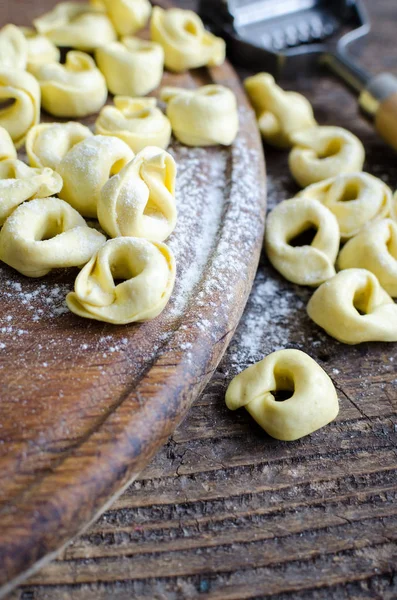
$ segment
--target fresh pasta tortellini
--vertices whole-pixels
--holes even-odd
[[[275,268],[288,280],[301,285],[317,286],[335,275],[334,264],[338,253],[340,240],[338,223],[334,215],[317,200],[303,198],[283,201],[275,207],[268,217],[265,235],[265,246],[269,260]],[[310,244],[299,245],[295,242],[301,235],[312,230],[316,232]]]
[[[365,156],[365,151],[361,142],[355,135],[343,128],[331,126],[319,126],[296,132],[290,135],[293,146],[289,158],[289,167],[294,178],[301,187],[305,187],[317,182],[345,173],[360,172],[363,167]]]
[[[368,270],[352,268],[340,271],[337,275],[325,283],[317,289],[308,303],[307,310],[309,317],[332,337],[345,344],[355,344],[372,341],[397,342],[397,306],[393,300],[381,286],[376,276]]]
[[[55,170],[71,148],[88,137],[94,136],[89,128],[77,122],[70,122],[66,123],[43,123],[36,126],[31,129],[27,137],[26,144],[26,151],[31,166],[40,168],[49,167]]]
[[[37,68],[44,64],[60,61],[60,50],[46,37],[37,33],[34,29],[26,27],[21,27],[20,30],[26,39],[27,47],[27,70],[34,74]]]
[[[18,150],[24,143],[27,135],[30,129],[40,121],[40,104],[41,98],[40,87],[36,79],[29,73],[20,70],[2,69],[0,72],[0,102],[13,101],[13,103],[0,109],[0,126],[6,129],[10,135],[15,146]]]
[[[390,214],[392,195],[390,188],[379,179],[367,173],[351,173],[337,176],[311,185],[300,192],[297,197],[313,198],[319,201],[336,215],[340,229],[341,239],[347,239],[353,237],[369,222],[386,217]]]
[[[0,30],[0,69],[8,69],[25,70],[27,65],[27,60],[28,52],[27,43],[25,37],[18,27],[9,23]]]
[[[166,149],[170,143],[171,133],[171,125],[169,120],[157,106],[156,98],[132,98],[120,96],[114,97],[114,106],[107,106],[103,108],[96,122],[96,133],[102,135],[111,135],[117,137],[127,143],[132,150],[136,153],[148,146],[155,146]]]
[[[332,381],[322,368],[309,356],[301,351],[293,349],[276,351],[245,370],[234,378],[230,384],[226,393],[226,403],[229,409],[235,410],[243,406],[259,425],[272,437],[284,441],[294,441],[315,431],[333,421],[339,412],[338,398]],[[292,395],[282,402],[276,400],[275,395],[279,391],[288,392]]]
[[[390,296],[397,297],[397,223],[390,219],[383,219],[368,226],[362,229],[359,234],[347,242],[340,253],[338,259],[338,265],[339,269],[359,268],[366,269],[375,274],[378,279],[380,284]]]
[[[146,238],[151,241],[164,241],[172,232],[175,227],[177,214],[175,202],[175,190],[176,168],[175,162],[171,155],[159,148],[153,147],[147,147],[138,154],[133,161],[126,165],[122,171],[111,178],[103,188],[98,203],[98,219],[103,230],[112,237],[125,236]]]
[[[181,72],[194,68],[202,67],[207,65],[211,67],[220,65],[224,62],[226,49],[224,40],[205,30],[203,23],[199,16],[192,11],[175,8],[165,10],[155,5],[152,12],[151,25],[151,36],[152,40],[159,43],[163,47],[165,55],[165,65],[170,71]]]
[[[65,267],[81,266],[88,262],[101,246],[105,243],[106,239],[101,233],[88,227],[83,218],[69,204],[58,198],[51,198],[35,199],[18,207],[6,221],[0,233],[0,259],[7,264],[28,277],[41,277],[47,274],[51,269]]]
[[[69,117],[80,118],[99,111],[106,102],[108,93],[106,83],[102,74],[96,66],[94,60],[86,53],[74,51],[70,51],[67,55],[65,64],[55,63],[44,64],[36,70],[36,76],[40,84],[42,97],[42,107],[51,114],[58,117]]]
[[[62,189],[62,181],[61,176],[49,168],[41,169],[34,169],[29,167],[22,161],[13,159],[0,162],[0,225],[2,225],[16,207],[24,202],[33,198],[42,198],[56,194]]]
[[[175,278],[175,261],[172,252],[164,243],[153,243],[141,238],[124,237],[110,240],[106,243],[82,270],[76,279],[74,292],[68,294],[66,301],[70,310],[79,316],[115,324],[124,324],[152,319],[159,315],[165,307],[173,290]],[[125,280],[116,285],[115,280]]]
[[[84,216],[96,218],[97,214],[97,205],[101,190],[110,177],[120,172],[123,167],[134,158],[134,154],[127,144],[115,137],[105,136],[92,136],[75,145],[66,155],[60,163],[57,169],[63,180],[63,186],[60,196],[70,204]]]
[[[103,9],[84,2],[67,1],[57,4],[52,10],[33,21],[35,27],[39,33],[44,35],[57,46],[74,48],[81,50],[90,52],[100,46],[114,41],[117,37],[116,33],[111,22]]]
[[[267,73],[260,73],[245,80],[245,87],[257,115],[259,129],[265,141],[277,147],[288,148],[292,146],[291,133],[314,127],[316,123],[310,102],[301,94],[284,90],[276,84],[273,76]]]
[[[17,159],[17,152],[10,135],[4,127],[0,127],[0,161],[11,159]]]
[[[239,122],[236,98],[233,92],[228,88],[218,85],[207,85],[195,90],[169,87],[162,88],[161,97],[167,104],[166,114],[170,121],[175,136],[180,142],[189,146],[208,146],[220,144],[227,146],[232,144],[238,132]]]
[[[103,4],[112,23],[118,35],[121,36],[130,35],[143,28],[144,28],[148,21],[151,11],[151,5],[149,0],[102,0]]]
[[[105,77],[109,91],[113,94],[128,96],[144,96],[159,86],[162,78],[164,65],[164,53],[162,47],[156,43],[132,37],[124,37],[121,42],[115,42],[98,49],[96,53],[96,60],[99,68]]]

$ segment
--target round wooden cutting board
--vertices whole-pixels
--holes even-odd
[[[226,64],[220,68],[199,70],[185,75],[165,75],[164,84],[192,87],[212,82],[229,86],[238,97],[241,126],[238,138],[231,148],[188,148],[174,143],[171,148],[178,165],[177,201],[179,214],[177,229],[168,242],[176,256],[178,269],[176,286],[171,301],[162,315],[152,322],[119,327],[81,319],[69,313],[65,304],[65,295],[72,289],[77,270],[60,271],[38,280],[27,279],[3,264],[0,268],[0,597],[41,565],[104,510],[139,473],[181,420],[194,399],[208,381],[234,332],[248,297],[260,254],[265,215],[265,178],[263,153],[254,115],[233,69]],[[1,15],[3,21],[19,21],[13,14]],[[94,117],[84,122],[92,125]]]

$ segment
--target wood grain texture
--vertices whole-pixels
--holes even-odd
[[[204,393],[196,400],[187,417],[139,478],[90,530],[67,548],[60,557],[13,594],[10,600],[233,600],[273,598],[280,600],[394,600],[397,596],[396,504],[397,494],[396,412],[397,408],[397,353],[395,344],[364,344],[357,347],[345,347],[323,334],[305,315],[305,305],[312,292],[283,281],[263,256],[244,316],[224,358]],[[224,393],[232,375],[279,347],[294,347],[307,351],[326,369],[336,384],[342,410],[333,424],[296,443],[281,443],[269,438],[256,426],[244,410],[231,414],[224,405]],[[313,103],[319,122],[348,127],[362,139],[367,151],[366,169],[388,182],[393,189],[397,187],[397,165],[396,156],[358,114],[356,101],[336,79],[326,75],[314,81],[302,77],[292,86],[306,94]],[[362,63],[376,73],[388,69],[397,74],[395,31],[397,8],[393,1],[367,2],[374,29],[364,49],[356,51]],[[287,167],[287,154],[266,147],[270,207],[296,192]]]

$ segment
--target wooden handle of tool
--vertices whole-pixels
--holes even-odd
[[[392,147],[397,151],[397,92],[396,92],[383,101],[379,106],[375,116],[375,127],[382,138]]]

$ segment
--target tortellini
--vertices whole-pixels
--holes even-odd
[[[254,419],[270,436],[282,441],[294,441],[315,431],[334,420],[339,412],[338,398],[332,381],[322,368],[308,355],[298,350],[290,349],[274,352],[236,376],[229,385],[226,395],[226,403],[229,409],[234,410],[244,406]],[[281,402],[277,401],[274,394],[279,391],[292,393],[290,397]]]
[[[163,47],[165,55],[165,65],[170,71],[181,72],[194,68],[202,67],[207,65],[211,67],[220,65],[224,62],[226,49],[224,40],[205,30],[203,23],[199,16],[192,11],[175,8],[165,10],[155,5],[152,12],[151,25],[151,36],[152,40],[159,43]]]
[[[26,39],[20,29],[14,25],[9,24],[0,29],[0,69],[8,69],[25,70],[27,65],[27,59],[28,51]]]
[[[151,5],[149,0],[102,0],[108,15],[118,35],[121,36],[133,34],[137,31],[145,27],[150,16],[151,10]]]
[[[43,123],[36,126],[31,129],[27,137],[26,144],[26,151],[31,166],[40,168],[49,167],[56,170],[58,166],[69,150],[75,146],[76,144],[93,135],[89,128],[77,122],[70,122],[66,123]]]
[[[35,199],[18,207],[6,221],[0,233],[0,259],[24,275],[31,277],[40,277],[46,275],[51,269],[63,267],[81,266],[88,262],[100,247],[105,243],[106,239],[101,233],[88,227],[83,218],[69,204],[58,198]]]
[[[238,132],[239,122],[236,98],[233,92],[228,88],[218,85],[207,85],[195,90],[169,87],[162,88],[161,97],[167,104],[166,113],[170,121],[175,136],[180,142],[189,146],[208,146],[220,144],[227,146],[232,144]]]
[[[116,95],[133,96],[144,96],[159,86],[162,78],[164,65],[164,52],[160,44],[131,37],[124,37],[121,42],[115,42],[98,49],[96,53],[96,60],[99,68],[105,77],[110,92]]]
[[[310,102],[300,93],[285,91],[277,85],[273,76],[267,73],[260,73],[245,80],[245,87],[257,115],[259,128],[264,139],[269,143],[281,148],[288,148],[292,146],[291,133],[314,127],[316,123]]]
[[[335,275],[334,264],[338,253],[340,240],[338,223],[334,215],[317,200],[303,198],[283,201],[275,207],[268,217],[265,235],[265,246],[269,260],[275,268],[288,280],[301,285],[317,286]],[[298,245],[293,241],[309,230],[315,230],[315,236],[310,244]]]
[[[129,145],[130,148],[136,153],[148,146],[155,146],[166,149],[170,143],[171,133],[171,125],[169,120],[156,105],[157,103],[155,98],[132,98],[120,96],[114,98],[114,106],[107,106],[103,108],[96,122],[96,133],[102,135],[111,135],[119,138]]]
[[[366,269],[375,274],[378,279],[380,284],[390,296],[397,297],[397,223],[389,219],[384,219],[368,226],[361,230],[359,234],[347,242],[340,253],[338,259],[338,265],[339,269],[359,268]]]
[[[57,169],[63,180],[63,186],[60,196],[70,204],[84,216],[96,218],[97,214],[97,205],[101,190],[111,176],[120,172],[123,167],[134,158],[134,154],[127,144],[117,138],[108,136],[93,136],[87,138],[72,148],[62,160]]]
[[[116,33],[111,22],[103,9],[83,2],[68,1],[59,3],[49,12],[34,20],[34,25],[38,32],[44,35],[57,46],[64,47],[69,47],[89,52],[100,46],[114,41],[117,37]]]
[[[82,52],[70,51],[67,55],[65,64],[55,63],[44,64],[36,70],[36,76],[40,83],[42,98],[42,107],[51,114],[58,117],[83,117],[99,111],[106,102],[108,93],[106,83],[102,74],[96,66],[94,61],[89,55]]]
[[[11,159],[17,159],[17,152],[10,135],[4,127],[0,127],[0,161]]]
[[[367,270],[353,268],[340,271],[337,275],[325,283],[317,289],[308,303],[307,310],[309,317],[332,337],[345,344],[355,344],[372,341],[397,342],[397,306],[393,300],[381,286],[376,276]]]
[[[40,87],[36,79],[31,74],[24,71],[7,69],[2,69],[0,72],[0,102],[10,101],[14,101],[11,105],[0,108],[0,127],[6,128],[18,150],[23,144],[30,129],[40,121],[40,102],[41,98]]]
[[[151,241],[164,241],[172,232],[175,227],[177,214],[175,202],[175,190],[176,168],[175,162],[171,155],[159,148],[153,147],[148,147],[143,150],[119,173],[111,178],[103,188],[98,203],[98,219],[103,230],[112,237],[125,236],[146,238]]]
[[[354,173],[341,175],[311,185],[300,192],[297,197],[313,198],[319,201],[330,210],[337,218],[342,239],[347,239],[354,236],[369,222],[386,217],[390,214],[392,198],[392,193],[389,187],[379,179],[367,173]]]
[[[34,198],[41,198],[56,194],[62,189],[62,180],[59,174],[48,168],[42,169],[32,169],[23,162],[15,159],[0,161],[0,225],[2,225],[15,208],[27,200]]]
[[[33,74],[34,74],[38,67],[44,64],[60,61],[60,50],[46,37],[37,33],[34,29],[26,27],[21,27],[20,30],[26,39],[27,47],[27,70]]]
[[[360,172],[363,167],[365,156],[365,151],[361,142],[355,135],[343,128],[330,126],[319,126],[296,132],[290,135],[293,146],[289,158],[289,166],[292,174],[297,183],[302,187],[345,173]]]
[[[106,243],[82,270],[76,279],[74,292],[68,294],[66,301],[70,310],[79,316],[115,324],[124,324],[152,319],[159,315],[165,307],[173,290],[175,278],[175,262],[172,252],[164,243],[153,243],[141,238],[124,237],[110,240]],[[116,280],[125,280],[120,283],[116,284]]]

